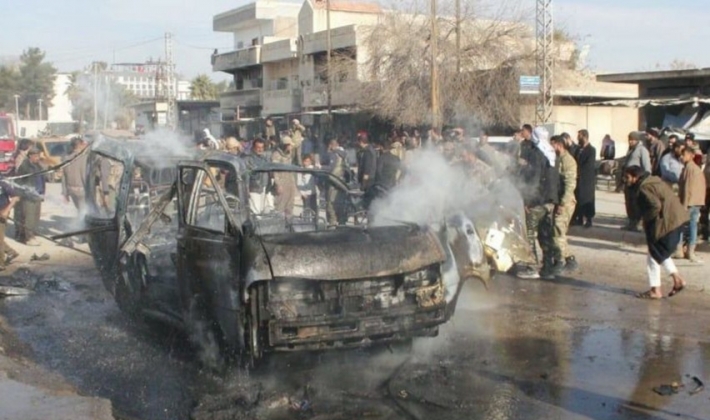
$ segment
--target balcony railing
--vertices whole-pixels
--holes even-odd
[[[261,46],[253,46],[251,47],[226,53],[214,55],[212,57],[212,63],[213,71],[228,71],[245,67],[256,65],[261,63]]]

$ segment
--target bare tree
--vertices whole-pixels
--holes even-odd
[[[533,67],[534,40],[532,28],[510,14],[505,8],[507,18],[482,12],[478,1],[464,3],[461,18],[461,48],[456,49],[456,19],[450,16],[440,16],[437,21],[439,27],[438,52],[436,59],[439,67],[441,111],[445,124],[454,124],[463,119],[475,119],[478,124],[506,126],[518,124],[519,114],[518,76]],[[380,23],[365,30],[363,46],[358,52],[359,66],[347,57],[339,58],[333,66],[334,71],[340,67],[359,68],[359,80],[367,80],[358,88],[357,101],[360,109],[396,124],[415,126],[429,124],[431,120],[430,74],[431,58],[431,22],[429,17],[415,10],[409,13],[389,12],[382,15]],[[457,53],[461,64],[459,73],[457,66]]]

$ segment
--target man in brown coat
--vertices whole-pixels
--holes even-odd
[[[275,193],[274,207],[277,211],[283,213],[287,219],[291,218],[295,204],[295,198],[298,194],[298,189],[294,172],[277,172],[273,174]],[[281,138],[281,145],[273,152],[271,161],[276,163],[291,164],[293,160],[293,151],[294,143],[292,139],[286,135]]]
[[[62,187],[62,194],[67,202],[72,202],[77,209],[81,218],[83,216],[85,205],[85,185],[87,178],[86,174],[88,153],[82,155],[77,157],[88,145],[81,137],[76,137],[71,140],[72,154],[65,159],[73,161],[63,168]]]
[[[686,147],[681,156],[684,167],[679,180],[679,197],[681,202],[688,210],[690,221],[689,225],[688,246],[687,258],[692,262],[702,262],[696,257],[695,250],[697,243],[698,227],[700,216],[700,211],[705,202],[706,185],[704,175],[701,169],[694,161],[696,150],[690,147]]]
[[[669,186],[658,177],[651,175],[638,166],[630,166],[623,171],[626,184],[632,188],[643,222],[649,253],[647,260],[647,272],[651,289],[636,296],[640,298],[651,299],[659,299],[663,297],[661,289],[661,266],[668,271],[673,281],[673,288],[668,297],[673,296],[684,289],[685,282],[679,274],[671,256],[680,242],[683,226],[688,220],[687,212]]]

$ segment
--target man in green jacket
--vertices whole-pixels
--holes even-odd
[[[659,299],[663,297],[661,289],[661,267],[668,271],[673,281],[673,289],[667,296],[671,297],[684,289],[685,282],[679,274],[671,256],[680,242],[683,226],[689,219],[687,212],[671,188],[657,176],[652,176],[639,166],[629,166],[624,171],[626,185],[630,187],[642,220],[648,246],[647,270],[650,287],[648,291],[638,294],[637,297],[648,299]]]

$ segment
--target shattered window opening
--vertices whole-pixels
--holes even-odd
[[[124,167],[123,162],[96,153],[91,156],[89,170],[89,189],[90,193],[87,198],[89,203],[88,209],[90,215],[97,218],[110,219],[116,216],[116,209],[119,192],[123,176]]]

